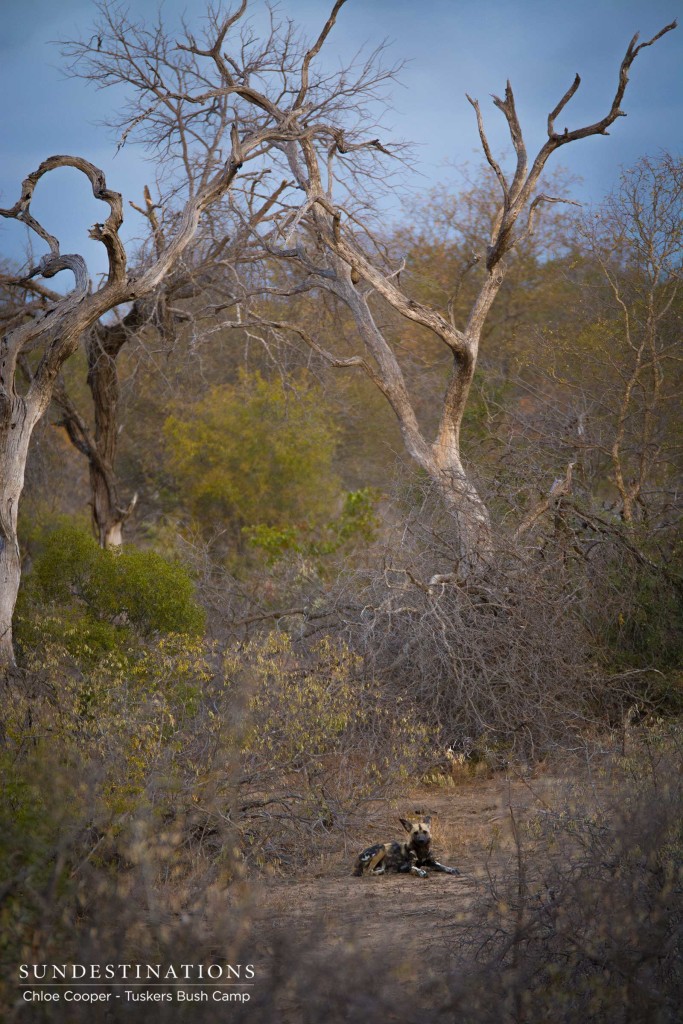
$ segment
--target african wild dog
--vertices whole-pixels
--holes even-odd
[[[460,874],[459,869],[446,866],[437,861],[430,852],[431,836],[431,816],[414,823],[402,818],[398,819],[410,836],[410,841],[401,843],[394,841],[383,844],[377,844],[366,849],[358,856],[353,875],[358,876],[365,874],[382,874],[392,871],[412,874],[426,879],[428,873],[426,869],[456,875]]]

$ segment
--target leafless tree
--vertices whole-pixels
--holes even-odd
[[[619,511],[625,523],[633,523],[648,507],[648,491],[664,483],[671,470],[673,451],[667,438],[672,418],[666,414],[676,396],[677,337],[675,318],[683,265],[683,162],[665,153],[657,162],[646,157],[622,176],[617,190],[585,225],[589,251],[598,262],[609,288],[614,313],[617,338],[608,335],[600,349],[607,370],[615,383],[608,387],[604,370],[596,379],[603,378],[603,393],[594,395],[597,415],[589,418],[584,446],[598,448],[607,456],[618,495]],[[606,417],[610,425],[593,436],[593,420],[603,424]]]
[[[516,159],[513,174],[506,173],[491,151],[478,101],[468,98],[475,111],[482,148],[500,188],[500,199],[487,246],[472,252],[468,271],[478,268],[481,276],[477,293],[461,325],[456,323],[451,311],[443,311],[413,299],[402,278],[403,264],[388,257],[381,238],[339,194],[339,182],[346,178],[346,163],[356,146],[341,130],[329,137],[305,138],[278,147],[285,153],[292,174],[306,197],[306,204],[283,214],[278,237],[270,239],[270,251],[299,264],[311,288],[323,288],[335,295],[352,315],[364,352],[350,355],[329,351],[312,333],[293,322],[270,320],[267,327],[295,332],[335,367],[359,367],[382,393],[397,417],[406,451],[436,484],[456,519],[460,541],[456,575],[466,577],[490,563],[494,548],[489,513],[462,462],[461,427],[476,366],[483,329],[517,247],[532,234],[542,205],[563,201],[540,190],[542,174],[550,157],[562,147],[594,135],[608,135],[608,130],[624,112],[621,108],[632,64],[640,52],[676,27],[675,21],[644,43],[633,37],[621,62],[616,89],[609,110],[594,123],[573,129],[555,127],[580,84],[578,75],[547,117],[547,140],[530,162],[509,81],[503,98],[494,97],[494,104],[505,117]],[[421,427],[398,354],[382,324],[383,302],[402,318],[429,331],[451,352],[452,366],[435,438],[430,441]],[[382,154],[386,147],[377,139],[374,149]]]
[[[251,186],[268,196],[264,160],[273,146],[332,136],[325,119],[335,118],[353,84],[344,70],[332,78],[312,72],[312,65],[329,34],[344,0],[337,0],[316,41],[307,47],[290,23],[279,24],[273,15],[267,39],[258,39],[244,17],[248,3],[243,0],[237,10],[227,16],[213,8],[209,10],[204,39],[199,41],[186,29],[179,43],[159,22],[151,28],[131,21],[122,9],[102,2],[95,35],[67,46],[73,72],[100,87],[125,85],[127,97],[118,122],[121,144],[138,138],[164,162],[169,212],[165,220],[166,244],[131,273],[120,233],[124,209],[121,195],[108,187],[103,172],[81,156],[51,156],[23,180],[20,199],[0,214],[24,222],[47,246],[48,252],[17,284],[50,278],[68,269],[75,277],[75,289],[41,309],[30,308],[1,338],[0,355],[0,668],[14,665],[11,624],[20,578],[17,517],[31,433],[50,403],[59,372],[86,332],[93,330],[104,315],[127,303],[137,304],[152,296],[191,246],[203,216],[226,200],[240,173],[245,179],[251,164]],[[30,209],[34,191],[44,176],[61,167],[72,167],[87,177],[95,197],[109,207],[106,219],[92,227],[89,236],[105,245],[109,271],[103,284],[93,290],[83,256],[62,253],[59,240],[35,219]],[[24,388],[17,371],[22,364],[29,382]],[[360,88],[370,83],[368,72]]]
[[[676,415],[681,379],[679,350],[683,243],[683,170],[680,159],[664,152],[657,158],[645,157],[621,175],[618,184],[604,202],[577,220],[576,248],[571,272],[574,287],[582,293],[571,323],[555,325],[553,332],[541,328],[542,347],[534,364],[523,372],[517,384],[526,396],[526,409],[515,416],[516,453],[526,461],[536,460],[546,475],[569,465],[575,468],[563,488],[558,476],[556,489],[532,507],[521,527],[532,528],[546,509],[557,506],[558,497],[567,510],[573,507],[580,523],[593,514],[595,529],[620,538],[625,546],[645,544],[652,555],[652,542],[675,523],[678,513],[677,489],[679,456]],[[634,536],[634,525],[648,524]]]

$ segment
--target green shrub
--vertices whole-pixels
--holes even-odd
[[[234,544],[240,544],[242,527],[269,527],[285,533],[293,526],[311,525],[328,519],[340,487],[331,466],[336,442],[335,429],[319,390],[300,377],[285,387],[280,378],[267,382],[259,374],[242,373],[236,384],[212,388],[199,403],[167,419],[164,428],[170,468],[176,479],[184,508],[189,507],[195,520],[206,532],[230,530]]]
[[[242,532],[252,547],[262,550],[271,565],[288,552],[295,552],[315,559],[334,554],[342,549],[347,549],[358,542],[369,544],[375,539],[378,521],[375,509],[379,496],[378,492],[371,488],[364,488],[346,493],[340,514],[326,523],[317,525],[314,529],[270,526],[263,524],[243,528]]]
[[[61,523],[43,538],[42,548],[27,579],[18,609],[18,640],[23,647],[37,641],[37,633],[56,640],[73,637],[84,652],[88,647],[96,655],[116,648],[128,635],[129,626],[144,635],[155,633],[177,633],[195,636],[203,631],[205,616],[194,596],[194,585],[187,571],[180,563],[169,561],[153,551],[125,550],[121,553],[102,550],[86,531],[69,523]]]

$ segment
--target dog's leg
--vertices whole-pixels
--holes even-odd
[[[457,868],[444,865],[434,859],[430,858],[430,860],[424,862],[426,866],[430,867],[432,870],[453,875],[460,875],[461,873]]]
[[[386,856],[386,848],[381,848],[372,858],[368,863],[366,869],[366,873],[383,874],[385,871],[385,865],[382,863]]]

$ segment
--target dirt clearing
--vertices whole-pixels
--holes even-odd
[[[258,891],[256,920],[287,934],[290,945],[302,954],[314,945],[359,951],[376,962],[428,964],[430,970],[446,971],[453,958],[451,935],[454,925],[466,923],[476,897],[489,885],[489,874],[501,869],[516,853],[513,836],[511,811],[519,824],[536,812],[550,812],[565,799],[567,786],[561,779],[549,776],[531,780],[509,779],[500,774],[493,779],[477,780],[446,789],[416,789],[382,824],[376,833],[364,835],[337,856],[311,868],[307,877],[288,879],[273,878]],[[356,878],[351,875],[356,854],[368,843],[402,837],[398,815],[409,817],[432,814],[433,849],[439,861],[460,868],[461,877],[431,872],[427,879],[398,875]]]

